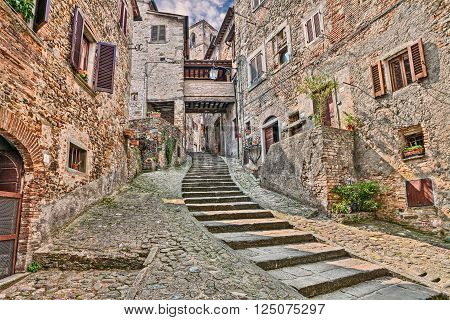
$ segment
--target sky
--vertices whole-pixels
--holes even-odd
[[[190,23],[191,25],[204,18],[207,21],[218,30],[220,27],[228,9],[232,4],[234,0],[156,0],[159,11],[172,13],[189,16]]]

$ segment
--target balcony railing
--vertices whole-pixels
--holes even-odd
[[[198,60],[185,61],[184,76],[186,80],[211,80],[209,75],[211,69],[216,68],[218,71],[218,75],[216,81],[223,82],[227,82],[231,81],[232,62],[225,60],[218,61]]]

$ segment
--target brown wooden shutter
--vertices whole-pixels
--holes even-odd
[[[116,46],[112,44],[106,43],[98,43],[96,73],[95,90],[104,92],[113,93],[114,85],[114,75],[116,56]]]
[[[313,30],[312,21],[310,18],[305,25],[307,34],[307,43],[309,43],[313,41]]]
[[[44,25],[47,23],[49,18],[50,0],[38,0],[36,4],[35,16],[34,21],[34,30],[37,31]]]
[[[164,25],[160,25],[159,28],[159,41],[165,41],[166,39],[166,26]]]
[[[411,68],[412,80],[415,81],[419,80],[419,79],[427,77],[427,70],[425,60],[423,45],[422,38],[420,38],[417,43],[414,44],[408,48],[408,52],[410,63]]]
[[[158,26],[152,26],[151,29],[151,41],[158,41]]]
[[[320,17],[320,13],[316,13],[313,18],[314,23],[315,35],[317,37],[319,37],[320,36],[322,32],[321,31]]]
[[[406,190],[407,196],[408,206],[412,207],[416,207],[431,206],[434,204],[432,183],[431,179],[420,179],[422,180],[410,181],[406,181]]]
[[[80,64],[81,50],[82,42],[84,27],[84,19],[78,6],[76,5],[73,20],[72,38],[71,59],[71,64],[74,69],[78,70]]]
[[[386,92],[385,88],[384,75],[383,69],[381,60],[380,62],[379,60],[378,63],[371,66],[371,73],[373,85],[373,95],[376,97],[383,96]]]
[[[124,16],[123,31],[126,36],[128,33],[128,12],[126,8],[124,11]]]
[[[124,0],[121,0],[120,9],[120,13],[119,24],[121,29],[123,30],[123,25],[124,27],[123,21],[124,23],[125,6]]]

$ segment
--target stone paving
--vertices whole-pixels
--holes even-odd
[[[32,274],[11,287],[0,292],[0,299],[207,299],[303,299],[301,295],[293,289],[281,283],[216,240],[200,226],[181,201],[181,182],[189,167],[189,163],[180,168],[144,174],[135,179],[132,183],[113,196],[107,198],[91,208],[62,231],[46,246],[36,256],[47,261],[49,269]],[[115,260],[114,257],[124,257],[130,261],[138,261],[143,264],[150,252],[154,252],[154,258],[150,260],[145,273],[135,265],[123,270],[123,260]]]
[[[295,226],[298,230],[311,232],[333,243],[343,247],[361,257],[384,265],[403,274],[410,275],[414,278],[419,278],[423,283],[450,294],[450,251],[444,248],[434,246],[424,242],[378,232],[364,230],[338,223],[321,216],[311,217],[308,212],[304,213],[304,206],[296,201],[262,188],[258,184],[258,180],[250,173],[241,167],[236,160],[226,159],[234,179],[246,193],[251,196],[253,200],[262,206],[275,210],[274,215],[281,219],[286,219]]]

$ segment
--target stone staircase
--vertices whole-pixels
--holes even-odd
[[[226,163],[220,158],[205,154],[194,154],[192,167],[185,177],[182,185],[183,197],[188,208],[205,227],[219,239],[269,273],[278,280],[294,288],[307,298],[322,299],[433,299],[442,297],[440,293],[424,286],[394,277],[388,269],[352,256],[343,248],[326,244],[317,239],[312,233],[295,230],[289,222],[275,218],[271,212],[262,208],[241,191],[230,176]]]

